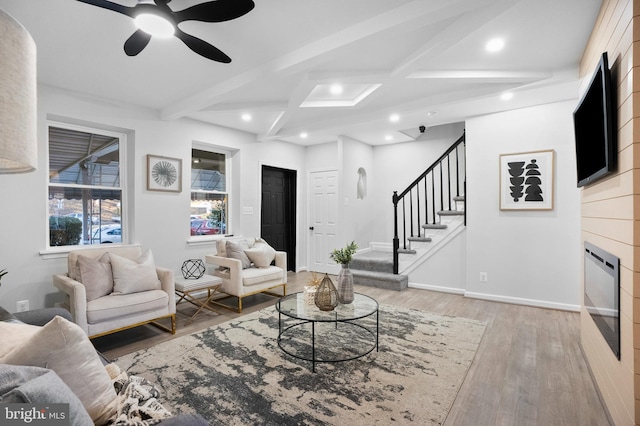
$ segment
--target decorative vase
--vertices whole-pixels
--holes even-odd
[[[338,294],[336,287],[326,273],[324,278],[318,287],[316,291],[315,298],[314,300],[316,305],[320,310],[325,311],[332,311],[338,304]]]
[[[338,299],[341,304],[348,304],[352,303],[354,299],[353,282],[353,275],[350,269],[348,264],[342,264],[342,267],[338,275]]]

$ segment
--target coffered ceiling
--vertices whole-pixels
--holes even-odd
[[[238,19],[220,23],[184,22],[179,28],[218,47],[233,59],[229,64],[218,63],[195,54],[178,39],[153,39],[138,56],[126,56],[122,45],[136,29],[130,17],[73,0],[0,0],[0,8],[21,22],[34,37],[38,50],[38,80],[43,83],[93,96],[154,108],[165,121],[186,117],[257,134],[259,141],[278,140],[307,145],[333,141],[342,135],[373,145],[403,142],[420,136],[419,128],[461,121],[476,115],[577,97],[577,67],[602,2],[591,0],[255,0],[255,9]],[[207,0],[173,0],[168,5],[176,11]],[[504,49],[488,53],[485,43],[496,38],[504,40]],[[134,6],[135,0],[119,0],[121,5]],[[512,92],[511,100],[500,99],[505,92]]]

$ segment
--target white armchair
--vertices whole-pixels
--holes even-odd
[[[223,283],[219,291],[229,296],[237,298],[237,306],[231,306],[220,302],[221,299],[209,302],[242,313],[242,299],[248,296],[263,293],[278,297],[286,296],[287,270],[287,252],[276,251],[269,247],[263,240],[252,238],[244,238],[231,240],[226,239],[218,241],[217,248],[217,254],[204,256],[206,263],[218,266],[213,271],[213,275],[221,278]],[[247,254],[246,259],[239,252],[233,253],[228,249],[235,243],[245,246],[247,250],[239,250]],[[280,287],[282,288],[278,293],[271,291]]]
[[[143,254],[151,259],[147,264],[147,279],[150,271],[154,284],[149,288],[138,289],[134,288],[123,289],[122,285],[135,286],[137,281],[143,281],[141,276],[133,276],[130,284],[122,284],[118,292],[116,287],[99,289],[101,284],[87,281],[88,273],[82,279],[80,268],[79,257],[82,256],[83,266],[92,261],[99,268],[109,268],[93,274],[94,281],[103,281],[104,276],[110,274],[112,265],[105,258],[105,253],[116,255],[119,263],[128,262],[135,266],[137,261],[143,256],[140,246],[111,246],[70,251],[68,258],[68,272],[53,275],[53,285],[66,294],[66,302],[75,322],[92,338],[149,323],[174,334],[176,330],[175,315],[175,284],[172,270],[154,266],[150,251]],[[167,319],[171,325],[166,326],[156,321]],[[118,279],[114,269],[113,278]],[[139,273],[134,269],[134,274]]]

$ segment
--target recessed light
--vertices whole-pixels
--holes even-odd
[[[437,115],[437,112],[435,111],[431,111],[427,113],[427,117],[430,118],[431,118]]]
[[[343,93],[343,86],[339,84],[333,84],[332,86],[331,84],[330,90],[331,94],[335,95],[339,95]]]
[[[400,116],[397,114],[393,114],[389,116],[389,121],[393,123],[398,122],[400,120]]]
[[[393,140],[393,136],[391,135],[385,135],[385,141],[391,141]]]
[[[500,95],[501,100],[506,101],[512,99],[514,95],[513,92],[505,92]]]
[[[500,38],[493,38],[486,43],[485,47],[488,52],[497,52],[503,49],[505,45],[505,43],[504,39]]]
[[[300,135],[301,138],[306,139],[308,137],[308,133],[306,132],[301,132]]]
[[[251,114],[247,113],[243,113],[241,116],[241,119],[246,122],[248,122],[252,120],[252,118]]]

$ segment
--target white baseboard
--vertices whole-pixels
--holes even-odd
[[[409,282],[408,287],[413,288],[432,291],[461,295],[466,297],[490,301],[536,307],[575,312],[581,312],[581,306],[579,305],[565,304],[561,303],[538,300],[488,294],[471,292],[468,292],[463,289],[459,288],[441,286],[417,283],[413,283]]]
[[[384,242],[371,242],[368,250],[366,249],[362,252],[373,251],[393,252],[393,245],[392,243]]]
[[[499,302],[522,305],[537,307],[560,310],[566,311],[579,312],[581,311],[581,306],[577,305],[552,302],[532,299],[528,299],[513,297],[471,292],[464,292],[464,296],[466,297],[491,301]]]
[[[464,295],[465,293],[464,289],[448,287],[433,285],[417,283],[413,283],[409,282],[407,287],[420,289],[440,292],[460,295]]]

